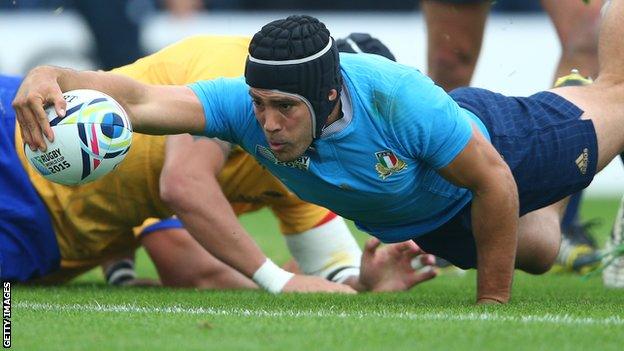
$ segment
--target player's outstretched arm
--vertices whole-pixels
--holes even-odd
[[[184,132],[201,133],[204,129],[203,108],[195,95],[189,88],[180,86],[162,86],[141,84],[133,79],[110,73],[89,71],[75,71],[70,69],[48,66],[40,66],[29,72],[22,83],[13,102],[17,120],[21,126],[23,140],[34,149],[46,150],[44,135],[51,142],[54,138],[44,108],[53,104],[58,116],[64,116],[66,105],[62,95],[63,92],[76,89],[94,89],[110,95],[122,105],[128,114],[135,131],[150,134],[176,134]]]
[[[510,299],[517,244],[519,213],[517,186],[509,168],[494,148],[474,127],[472,137],[465,149],[446,167],[440,170],[440,174],[447,179],[457,185],[470,189],[473,194],[471,213],[473,232],[476,241],[478,278],[477,285],[477,303],[506,303]]]

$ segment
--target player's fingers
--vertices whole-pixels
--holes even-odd
[[[16,120],[17,120],[20,127],[19,129],[22,137],[22,141],[27,145],[28,145],[33,152],[36,148],[32,144],[32,139],[29,131],[25,124],[21,121],[21,112],[18,112],[18,108],[15,108],[16,114]]]
[[[403,244],[403,254],[410,258],[417,257],[415,256],[421,255],[426,253],[417,245],[417,244],[412,241],[408,241],[401,244]]]
[[[428,266],[432,266],[436,264],[436,259],[434,255],[428,254],[424,254],[420,255],[420,261],[423,265]]]
[[[29,129],[35,145],[42,151],[46,151],[47,146],[43,138],[43,127],[44,123],[48,123],[46,114],[43,108],[44,100],[39,94],[30,94],[26,100],[26,107],[24,110],[24,117],[29,121],[31,121]]]
[[[434,255],[426,254],[422,254],[412,258],[410,262],[410,266],[415,270],[417,271],[425,267],[435,265],[436,260]]]
[[[23,142],[28,145],[34,152],[35,148],[32,144],[32,139],[26,122],[24,121],[22,108],[23,108],[22,100],[17,96],[12,102],[12,108],[14,109],[15,113],[16,120],[20,127],[20,131],[22,138]]]
[[[406,241],[399,243],[396,244],[396,248],[397,248],[399,252],[406,253],[418,252],[419,248],[414,242],[410,240],[411,241]]]
[[[33,144],[32,139],[31,133],[27,130],[21,129],[22,140],[24,141],[24,142],[33,152],[37,150],[36,146]]]
[[[54,106],[56,112],[59,117],[65,117],[66,111],[66,107],[67,103],[65,99],[64,99],[60,90],[58,90],[50,99]]]
[[[415,272],[412,278],[412,282],[411,286],[415,285],[434,278],[437,276],[437,271],[434,267],[430,266],[425,266],[427,267],[422,268]]]
[[[376,238],[372,238],[368,240],[365,245],[365,252],[372,254],[375,252],[380,245],[382,243]]]
[[[46,106],[53,105],[58,114],[58,110],[64,110],[65,102],[59,90],[57,93],[50,94],[41,101],[40,102],[38,97],[33,98],[33,102],[31,104],[31,108],[35,116],[36,116],[37,122],[44,136],[52,143],[54,137],[52,129],[49,122],[47,114],[44,107]]]
[[[385,246],[384,249],[396,259],[400,259],[403,257],[408,257],[408,258],[413,256],[411,252],[418,247],[414,247],[413,242],[409,241],[403,242],[390,244]]]
[[[28,140],[28,144],[30,145],[32,150],[40,149],[43,144],[44,149],[45,151],[45,143],[43,143],[43,139],[41,137],[41,132],[34,116],[31,111],[28,107],[21,107],[21,125]]]
[[[424,253],[413,241],[408,241],[396,244],[392,244],[392,251],[391,251],[396,259],[401,259],[401,260],[405,259],[409,260],[417,258],[420,255]]]

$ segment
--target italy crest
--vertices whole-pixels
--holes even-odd
[[[375,168],[378,173],[380,178],[384,180],[389,176],[395,173],[397,173],[407,168],[407,164],[396,156],[392,151],[388,150],[383,150],[385,151],[376,152],[375,155],[378,161],[378,162],[375,166]]]

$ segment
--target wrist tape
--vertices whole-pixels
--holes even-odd
[[[272,293],[279,293],[287,283],[295,274],[286,271],[279,267],[268,258],[267,258],[260,268],[254,273],[252,278],[255,283],[264,289]]]

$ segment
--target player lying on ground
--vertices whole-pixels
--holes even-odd
[[[25,160],[22,152],[16,153],[22,146],[18,130],[14,141],[13,128],[15,120],[9,104],[17,90],[20,79],[1,77],[0,84],[2,98],[3,148],[10,157],[2,159],[2,188],[15,191],[0,193],[4,207],[0,213],[0,249],[3,279],[22,281],[62,282],[104,261],[130,255],[137,245],[132,229],[151,217],[165,218],[173,214],[168,205],[184,219],[201,225],[200,232],[217,242],[224,233],[236,233],[240,241],[258,250],[234,216],[268,206],[278,217],[289,247],[305,273],[347,283],[359,289],[392,290],[406,289],[419,282],[432,278],[436,272],[415,272],[410,265],[410,259],[421,252],[415,245],[401,245],[378,248],[374,242],[368,245],[363,258],[362,279],[358,280],[361,253],[343,221],[325,209],[301,201],[240,148],[229,153],[208,138],[194,140],[189,136],[154,137],[137,134],[127,159],[116,171],[100,181],[75,187],[68,187],[46,181],[29,167],[24,171]],[[242,73],[248,39],[228,37],[198,37],[184,41],[117,71],[144,81],[166,84],[181,84],[203,78],[238,75]],[[140,238],[155,263],[164,285],[220,288],[254,287],[252,281],[207,253],[188,233],[178,228],[167,228]],[[299,276],[300,286],[284,290],[351,290],[319,278]],[[227,255],[229,248],[210,244],[209,251]],[[186,209],[189,205],[208,202],[216,206]],[[432,256],[422,254],[421,264],[432,265]]]
[[[597,173],[624,149],[624,83],[624,44],[620,39],[624,34],[624,1],[612,1],[602,22],[599,43],[600,74],[591,86],[557,88],[527,97],[508,97],[482,89],[461,88],[448,95],[418,71],[374,55],[339,54],[325,26],[310,16],[294,16],[265,25],[251,40],[244,78],[205,81],[187,86],[150,86],[113,74],[43,67],[33,70],[25,80],[14,102],[26,142],[34,148],[46,149],[44,138],[54,139],[42,106],[51,102],[62,116],[64,104],[61,92],[78,88],[90,88],[104,91],[119,100],[131,116],[136,130],[155,134],[188,132],[218,137],[241,145],[301,198],[326,207],[347,218],[354,219],[360,228],[389,243],[413,238],[425,251],[442,257],[461,267],[477,267],[477,303],[506,303],[510,298],[514,267],[533,273],[547,272],[557,255],[560,239],[560,219],[564,198],[586,187]],[[280,272],[262,257],[249,252],[230,235],[227,243],[238,248],[239,255],[224,261],[250,276],[258,269]]]

